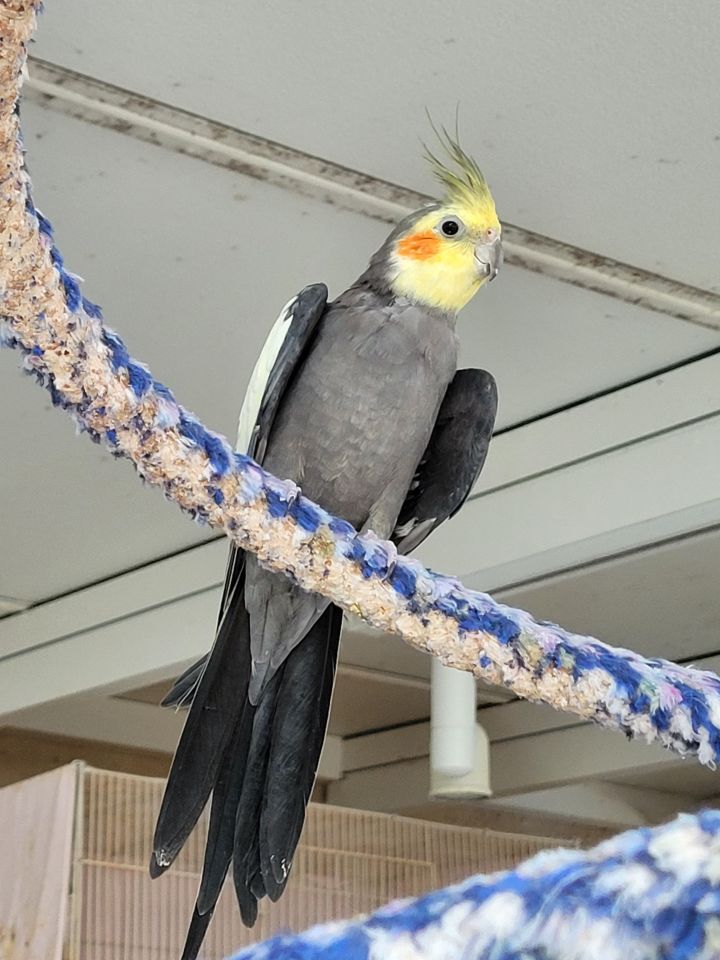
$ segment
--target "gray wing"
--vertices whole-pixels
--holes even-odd
[[[495,380],[487,371],[475,369],[458,370],[449,386],[440,409],[433,432],[399,516],[392,538],[401,553],[410,553],[439,525],[457,512],[466,500],[484,465],[494,425],[497,406],[497,392]]]
[[[277,322],[287,324],[287,331],[282,331],[283,337],[264,383],[259,385],[262,395],[256,419],[244,452],[262,464],[273,424],[285,393],[314,338],[318,323],[326,310],[328,291],[325,284],[315,284],[304,287]],[[235,596],[243,577],[245,562],[245,552],[231,545],[228,561],[219,615],[221,619]],[[258,388],[258,384],[251,382],[248,392]]]
[[[265,384],[258,414],[246,453],[262,464],[270,432],[284,394],[313,339],[319,321],[326,310],[328,291],[324,284],[314,284],[304,288],[288,308],[288,329],[283,339]]]

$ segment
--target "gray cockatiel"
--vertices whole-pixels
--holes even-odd
[[[282,312],[256,365],[241,414],[239,445],[274,475],[292,478],[309,498],[361,529],[395,541],[402,553],[415,548],[436,526],[461,507],[482,467],[494,423],[496,395],[493,377],[481,370],[456,370],[456,314],[501,265],[500,226],[489,189],[478,168],[453,139],[446,138],[452,169],[431,156],[434,171],[446,188],[445,198],[411,215],[393,231],[359,279],[330,305],[324,285],[307,286]],[[286,577],[263,570],[254,557],[232,547],[214,645],[210,654],[179,677],[165,704],[192,703],[169,776],[155,834],[151,873],[159,876],[175,859],[212,793],[210,823],[202,878],[183,958],[196,957],[230,864],[243,921],[252,926],[261,897],[278,898],[285,887],[315,776],[328,719],[342,618],[341,611],[322,597],[304,592]]]

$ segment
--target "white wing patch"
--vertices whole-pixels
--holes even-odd
[[[290,323],[297,297],[293,297],[284,307],[269,333],[252,373],[246,392],[239,418],[236,451],[244,453],[248,451],[269,377],[290,328]]]
[[[393,538],[396,542],[399,549],[404,553],[410,553],[419,545],[432,530],[436,523],[436,517],[432,517],[421,521],[416,517],[402,525],[397,526],[393,532]]]
[[[403,525],[396,525],[393,534],[400,539],[401,539],[409,535],[418,523],[418,517],[413,517]]]

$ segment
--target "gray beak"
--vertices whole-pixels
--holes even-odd
[[[480,243],[476,246],[474,255],[481,275],[492,281],[497,275],[502,264],[503,258],[502,245],[500,237],[498,237],[490,243]]]

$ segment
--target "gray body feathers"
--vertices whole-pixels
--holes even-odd
[[[299,375],[286,392],[274,423],[263,464],[273,474],[296,481],[306,495],[359,529],[369,529],[384,539],[391,535],[419,462],[427,446],[441,402],[456,370],[457,348],[453,318],[404,301],[393,301],[365,286],[355,286],[329,306]],[[247,558],[245,597],[249,613],[253,670],[249,696],[255,704],[269,678],[327,605],[327,601],[301,590],[285,577],[264,571],[252,557]]]

